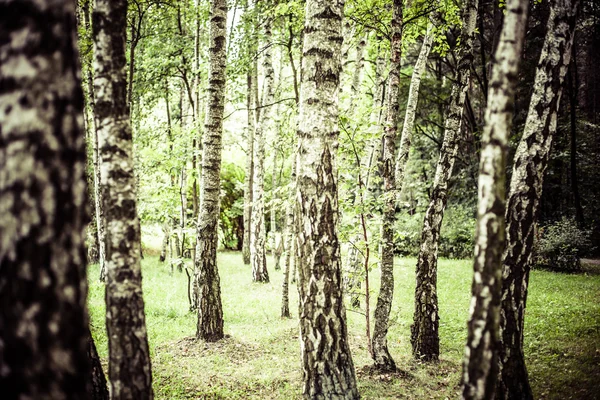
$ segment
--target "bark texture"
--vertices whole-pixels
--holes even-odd
[[[380,252],[381,285],[374,316],[375,321],[372,340],[374,366],[383,371],[394,371],[396,367],[387,345],[387,334],[389,326],[389,317],[393,299],[394,281],[393,271],[395,207],[396,199],[395,172],[396,140],[399,117],[399,90],[401,66],[403,4],[402,0],[394,0],[391,27],[391,34],[390,71],[388,79],[388,105],[383,136],[382,172],[384,199],[381,233]]]
[[[96,346],[90,332],[88,330],[88,347],[87,352],[91,365],[91,372],[88,378],[87,386],[87,390],[92,400],[109,400],[109,395],[106,378],[104,374],[99,356],[97,352]]]
[[[220,279],[217,266],[218,222],[220,207],[220,173],[224,104],[226,84],[226,34],[227,4],[226,0],[212,0],[210,10],[210,22],[209,67],[207,92],[208,96],[206,119],[203,141],[200,211],[198,218],[194,289],[198,295],[197,300],[198,320],[196,338],[208,341],[216,341],[223,338],[223,315],[220,290]]]
[[[247,106],[248,110],[247,117],[246,159],[246,164],[244,186],[244,209],[243,220],[244,230],[242,254],[244,264],[250,264],[250,246],[251,226],[253,175],[254,165],[253,161],[254,143],[255,119],[253,88],[257,83],[254,79],[253,71],[247,74]]]
[[[558,111],[564,78],[569,65],[577,11],[579,6],[579,0],[554,0],[551,4],[546,35],[536,73],[531,100],[523,134],[516,153],[507,204],[506,223],[506,249],[504,253],[501,313],[501,326],[500,371],[496,397],[502,399],[532,399],[523,353],[523,330],[531,257],[537,228],[536,224],[537,212],[542,191],[543,179],[553,136],[556,130]]]
[[[303,396],[308,399],[359,399],[354,368],[347,339],[347,328],[342,288],[339,241],[337,236],[338,222],[337,172],[336,155],[338,144],[338,89],[341,67],[343,1],[307,0],[305,11],[306,19],[304,32],[302,72],[298,136],[299,142],[297,156],[296,228],[298,245],[299,299],[300,334],[303,374]]]
[[[269,282],[266,259],[266,237],[264,183],[265,137],[272,125],[272,106],[267,106],[261,112],[254,135],[254,152],[253,159],[254,165],[253,180],[250,248],[253,282]],[[274,96],[274,72],[272,64],[271,27],[268,19],[265,26],[265,46],[263,56],[264,79],[263,84],[263,99],[262,104],[272,104]]]
[[[136,209],[136,185],[133,168],[132,147],[132,133],[126,93],[127,88],[125,51],[127,2],[123,0],[96,0],[93,16],[93,29],[95,57],[95,68],[94,87],[96,95],[95,115],[99,141],[101,188],[106,224],[106,322],[109,345],[109,378],[111,385],[111,398],[116,399],[153,399],[151,368],[142,291],[140,227]]]
[[[415,358],[425,361],[437,360],[439,356],[439,336],[438,331],[439,321],[437,291],[437,257],[440,231],[448,196],[448,184],[453,170],[459,143],[464,105],[471,74],[470,68],[473,62],[473,45],[479,0],[467,0],[463,3],[462,16],[462,24],[460,39],[460,46],[457,57],[458,62],[455,81],[452,88],[450,103],[445,123],[444,138],[437,165],[435,178],[431,191],[430,202],[425,214],[420,249],[416,271],[415,306],[414,321],[411,327],[411,339],[413,354]]]
[[[462,394],[463,399],[493,399],[498,368],[497,361],[499,334],[502,258],[505,237],[506,173],[506,160],[514,110],[514,98],[527,21],[528,0],[509,0],[506,4],[504,20],[498,44],[493,60],[488,92],[480,160],[478,190],[478,216],[476,229],[474,271],[467,341],[463,363]]]
[[[86,304],[87,288],[86,273],[85,228],[89,218],[85,210],[87,201],[85,136],[83,129],[83,98],[76,42],[75,2],[26,1],[1,2],[0,10],[0,396],[4,399],[90,399],[86,385],[91,370],[87,354],[88,334]]]
[[[415,64],[410,84],[403,127],[396,160],[395,173],[395,181],[397,197],[399,199],[403,184],[406,165],[408,160],[417,108],[418,102],[421,79],[426,67],[428,57],[433,44],[434,33],[433,32],[433,23],[429,22],[419,55]]]

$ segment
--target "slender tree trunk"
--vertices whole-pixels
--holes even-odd
[[[87,391],[92,400],[109,400],[109,393],[106,378],[104,374],[99,356],[97,352],[96,345],[88,329],[88,346],[87,351],[88,357],[91,363],[91,373],[89,376],[87,384]]]
[[[254,161],[253,163],[254,149],[255,113],[254,106],[253,86],[257,84],[253,79],[253,75],[250,71],[247,75],[247,99],[248,117],[247,128],[246,151],[246,171],[244,185],[244,213],[243,217],[244,225],[243,247],[242,251],[244,264],[250,264],[250,246],[251,226],[252,204],[253,182]]]
[[[87,352],[88,338],[85,227],[89,218],[86,212],[87,187],[85,177],[86,161],[85,138],[83,127],[83,93],[81,89],[74,2],[25,1],[0,3],[0,64],[2,68],[0,75],[0,206],[0,387],[0,397],[7,399],[92,399],[86,385],[91,373]]]
[[[356,101],[360,98],[360,93],[361,77],[364,66],[364,52],[366,45],[366,35],[363,34],[359,39],[359,41],[356,47],[356,52],[355,67],[352,79],[351,90],[352,95],[351,96],[350,111],[354,110],[356,105]]]
[[[223,338],[223,314],[220,290],[220,280],[217,266],[218,222],[220,207],[220,176],[223,118],[226,84],[226,36],[227,4],[226,0],[212,0],[210,14],[209,77],[207,90],[209,97],[203,142],[200,211],[198,222],[194,285],[197,297],[198,320],[196,338],[208,341],[216,341]]]
[[[523,134],[516,152],[507,205],[506,249],[504,253],[501,313],[500,325],[501,329],[500,366],[499,381],[497,386],[496,397],[500,399],[531,399],[532,395],[523,353],[523,331],[531,257],[537,229],[536,224],[537,213],[543,185],[543,179],[553,136],[556,130],[558,111],[564,78],[569,65],[577,11],[579,4],[579,0],[552,0],[546,35],[536,73],[531,100]]]
[[[95,64],[96,124],[98,132],[101,163],[101,189],[104,202],[107,234],[106,321],[109,344],[109,376],[112,388],[110,396],[114,399],[153,399],[151,367],[145,320],[140,257],[140,227],[136,209],[136,191],[132,153],[132,132],[126,94],[125,51],[127,2],[123,0],[96,0],[96,6],[93,13],[94,25]]]
[[[274,258],[274,269],[279,270],[281,269],[280,265],[281,251],[279,247],[281,241],[278,236],[279,234],[277,230],[277,209],[276,205],[277,197],[277,178],[276,180],[277,172],[277,150],[274,145],[273,152],[273,161],[271,183],[271,196],[270,219],[270,232],[271,242],[270,244],[271,252]]]
[[[437,257],[440,231],[448,196],[448,186],[457,154],[464,106],[470,79],[470,68],[473,62],[473,45],[479,0],[468,0],[463,4],[462,17],[463,24],[461,30],[456,79],[453,85],[450,103],[445,125],[444,139],[436,169],[436,173],[430,197],[430,202],[425,215],[422,233],[420,249],[416,271],[415,305],[414,322],[411,328],[411,341],[414,357],[424,361],[438,360],[439,354],[439,336],[438,332],[439,320],[437,292]]]
[[[392,371],[396,369],[395,363],[389,352],[387,344],[387,335],[389,324],[389,316],[393,299],[394,283],[393,271],[395,207],[396,199],[395,174],[396,139],[399,117],[399,91],[401,64],[403,4],[402,0],[394,0],[391,30],[391,46],[390,61],[391,69],[389,75],[388,105],[383,136],[382,176],[383,180],[384,200],[383,218],[381,230],[380,255],[381,283],[375,311],[375,321],[372,342],[374,364],[379,370]]]
[[[298,258],[302,263],[299,267],[299,311],[303,374],[303,394],[305,399],[359,399],[354,368],[347,339],[346,313],[343,300],[339,244],[337,235],[338,223],[337,172],[336,154],[338,145],[338,88],[341,69],[340,60],[340,46],[342,40],[343,1],[307,0],[305,11],[306,18],[304,36],[298,137],[299,141],[297,157],[296,230],[298,237]]]
[[[292,318],[289,309],[289,278],[291,267],[291,261],[293,260],[292,249],[292,243],[294,224],[294,209],[291,205],[286,208],[286,225],[282,239],[284,242],[284,262],[282,292],[282,299],[281,318]],[[290,194],[289,198],[293,198],[293,194],[295,191],[295,187],[291,183]],[[292,178],[295,178],[295,164],[292,167]]]
[[[423,40],[420,52],[414,67],[409,89],[403,128],[402,130],[400,143],[396,160],[395,179],[397,198],[399,200],[404,181],[404,175],[409,155],[418,102],[421,79],[426,67],[428,57],[433,44],[434,33],[433,32],[433,23],[429,21],[426,34]]]
[[[478,215],[475,239],[475,247],[474,274],[472,286],[472,295],[468,325],[468,335],[463,364],[462,395],[464,399],[490,399],[494,397],[498,368],[499,323],[502,280],[502,255],[504,248],[505,233],[506,179],[506,160],[514,110],[514,100],[521,56],[527,23],[528,0],[509,0],[506,4],[504,20],[499,43],[494,55],[488,92],[479,171],[478,206]]]
[[[575,215],[577,223],[580,228],[583,228],[585,222],[584,217],[579,190],[577,168],[577,121],[576,117],[578,92],[579,83],[577,77],[577,68],[576,47],[574,42],[573,47],[573,55],[568,77],[569,77],[569,91],[570,113],[570,168],[571,188],[573,195],[575,210]]]
[[[272,129],[272,106],[267,106],[261,111],[254,137],[254,154],[253,158],[254,166],[253,183],[251,227],[250,247],[253,281],[258,282],[269,282],[269,277],[267,269],[265,244],[266,238],[264,188],[265,135]],[[274,96],[274,72],[272,64],[271,25],[268,19],[265,26],[265,42],[266,46],[263,53],[263,66],[265,75],[263,83],[263,104],[272,104]]]
[[[167,255],[167,250],[169,246],[171,233],[170,224],[168,220],[162,223],[163,239],[161,247],[161,251],[159,257],[159,261],[163,263],[166,259]]]

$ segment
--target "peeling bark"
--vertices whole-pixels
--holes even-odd
[[[523,354],[523,327],[532,252],[537,229],[536,225],[537,213],[543,185],[543,180],[553,136],[556,130],[558,111],[564,78],[568,69],[579,1],[575,0],[554,0],[551,4],[550,15],[548,19],[547,32],[540,56],[524,131],[516,152],[507,205],[506,220],[506,245],[502,273],[502,297],[500,321],[501,330],[500,365],[499,381],[497,385],[496,397],[500,399],[531,399],[532,395]]]
[[[402,36],[402,9],[403,5],[402,0],[394,0],[391,28],[391,36],[390,71],[388,79],[388,105],[383,136],[382,172],[384,197],[383,216],[381,230],[380,253],[381,284],[374,317],[375,322],[373,331],[372,346],[373,352],[372,356],[376,368],[386,371],[393,371],[397,368],[387,346],[387,334],[389,326],[389,317],[393,299],[394,281],[393,271],[395,207],[396,199],[395,172],[396,140],[399,117],[399,91],[401,64]]]
[[[127,93],[125,47],[127,2],[123,0],[96,0],[93,16],[93,26],[95,58],[95,70],[94,87],[96,95],[95,115],[99,141],[101,187],[106,223],[106,321],[109,344],[109,377],[111,385],[111,398],[116,399],[153,399],[151,367],[145,319],[142,289],[140,228],[136,207],[136,184],[134,175],[132,151],[132,134]]]
[[[419,55],[413,69],[409,90],[403,127],[396,160],[395,173],[395,183],[397,195],[398,202],[404,181],[404,174],[409,155],[418,102],[421,79],[426,67],[428,57],[433,44],[434,35],[433,30],[433,23],[429,22]]]
[[[296,222],[299,268],[299,310],[303,376],[303,396],[307,399],[359,399],[354,368],[347,339],[346,313],[343,300],[339,244],[337,235],[338,221],[337,173],[336,154],[338,143],[338,90],[341,68],[340,57],[342,38],[343,1],[308,0],[306,4],[299,119],[297,163]]]
[[[212,0],[210,11],[210,32],[209,59],[207,116],[203,141],[200,212],[198,221],[194,285],[198,314],[196,338],[208,341],[217,341],[223,338],[223,314],[220,290],[220,279],[217,266],[218,226],[220,207],[220,173],[224,104],[226,88],[226,34],[227,4],[226,0]]]
[[[514,110],[514,101],[521,56],[527,23],[528,0],[509,0],[506,4],[504,20],[497,49],[494,55],[489,86],[480,160],[478,192],[478,216],[476,229],[474,271],[467,340],[463,362],[462,395],[463,399],[489,399],[494,397],[498,366],[500,303],[502,280],[502,254],[504,249],[506,196],[505,188],[506,174],[506,160]]]
[[[254,135],[254,149],[253,161],[254,165],[253,180],[251,228],[250,245],[252,272],[254,282],[269,282],[269,278],[266,260],[266,228],[265,219],[264,180],[265,142],[265,137],[272,127],[272,106],[267,106],[261,112]],[[271,27],[269,18],[265,25],[265,46],[263,56],[264,79],[263,84],[263,104],[272,104],[274,97],[274,72],[272,64]]]
[[[75,2],[24,1],[0,2],[0,328],[0,396],[4,399],[90,399],[86,384],[91,372],[87,351],[88,338],[85,226],[89,219],[86,209],[87,196],[85,135],[83,129],[83,97],[76,41]]]
[[[465,0],[462,11],[462,21],[456,78],[452,88],[450,104],[445,123],[444,138],[437,166],[429,204],[424,219],[419,256],[416,271],[415,306],[414,321],[411,327],[411,342],[414,357],[424,361],[431,361],[439,359],[439,335],[438,331],[439,321],[437,291],[437,257],[440,231],[448,196],[448,184],[452,174],[458,148],[464,106],[471,73],[470,68],[473,62],[473,47],[479,0]]]

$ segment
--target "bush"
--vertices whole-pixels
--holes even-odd
[[[564,217],[560,220],[539,228],[537,239],[534,250],[534,257],[533,262],[534,266],[568,272],[575,272],[581,270],[581,264],[580,259],[582,254],[592,250],[592,245],[590,239],[590,232],[578,228],[576,222],[572,219]]]
[[[461,205],[456,205],[447,208],[444,218],[440,235],[440,239],[438,253],[439,257],[458,259],[473,258],[475,224],[476,220],[471,209]],[[403,213],[398,214],[395,236],[395,241],[396,253],[402,256],[418,256],[421,242],[421,234],[425,212],[419,212],[412,215]]]

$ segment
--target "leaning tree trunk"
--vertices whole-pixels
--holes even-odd
[[[226,0],[212,0],[210,12],[210,31],[208,89],[207,114],[203,142],[200,211],[198,222],[194,285],[197,296],[196,300],[197,304],[198,318],[196,337],[208,341],[216,341],[223,338],[223,314],[220,290],[220,279],[217,266],[218,222],[220,207],[220,176],[223,118],[226,83],[226,34],[227,4]]]
[[[95,76],[94,85],[96,100],[95,114],[98,133],[101,164],[101,190],[104,201],[107,238],[106,242],[106,321],[109,346],[109,379],[111,383],[111,398],[116,399],[153,399],[150,357],[147,337],[142,290],[140,226],[136,210],[136,186],[133,167],[132,146],[132,133],[126,93],[125,51],[127,0],[97,0],[93,14],[94,24]]]
[[[87,354],[91,364],[91,373],[88,378],[87,385],[87,390],[92,400],[109,400],[109,393],[106,378],[104,374],[99,356],[97,352],[96,346],[90,331],[88,330],[88,335],[87,342],[88,340]]]
[[[531,259],[536,233],[536,218],[543,185],[543,179],[553,136],[556,130],[558,112],[563,82],[569,64],[577,11],[579,4],[579,0],[554,0],[551,4],[546,36],[540,56],[524,131],[515,156],[506,216],[507,225],[506,249],[504,254],[501,313],[501,326],[500,371],[496,397],[502,399],[531,399],[532,395],[527,375],[523,352],[523,328]]]
[[[463,5],[460,47],[458,51],[456,78],[452,88],[450,104],[445,124],[444,138],[437,165],[435,178],[431,192],[430,203],[426,211],[423,226],[420,249],[416,271],[415,305],[414,320],[411,330],[411,340],[413,356],[418,359],[425,361],[437,360],[439,356],[439,336],[438,331],[439,321],[437,291],[437,260],[440,231],[448,196],[448,185],[452,172],[458,148],[461,129],[464,104],[470,80],[470,68],[473,62],[473,45],[479,0],[466,0]]]
[[[381,284],[374,317],[375,321],[372,340],[373,359],[376,368],[385,371],[394,371],[396,367],[387,345],[387,335],[394,288],[393,264],[394,260],[394,234],[396,191],[394,174],[395,166],[396,137],[399,117],[399,89],[401,65],[403,4],[402,0],[393,0],[393,14],[391,26],[391,37],[390,68],[388,88],[388,105],[383,136],[382,172],[384,196],[383,214],[381,230],[380,255]]]
[[[299,142],[297,155],[296,230],[298,237],[299,283],[299,311],[303,374],[303,396],[308,399],[359,399],[354,368],[347,337],[346,313],[343,299],[339,243],[337,234],[338,224],[337,172],[336,155],[338,144],[338,88],[341,69],[340,54],[341,33],[344,3],[340,0],[307,0],[305,11],[306,18],[304,34],[301,91],[298,136]]]
[[[397,197],[397,202],[399,202],[400,196],[404,181],[405,168],[408,160],[417,108],[418,102],[421,79],[426,67],[428,57],[433,44],[434,33],[433,30],[433,23],[430,21],[428,25],[426,34],[423,40],[421,49],[413,70],[409,90],[403,127],[396,160],[395,173],[395,181]]]
[[[244,203],[243,220],[244,230],[242,254],[244,264],[250,264],[250,247],[251,225],[252,204],[253,176],[254,164],[253,160],[254,144],[255,119],[253,87],[257,82],[253,79],[254,75],[251,70],[247,75],[247,127],[246,150],[246,165],[244,185]]]
[[[490,399],[494,397],[498,368],[499,323],[502,280],[502,254],[504,249],[505,231],[505,216],[506,194],[505,190],[506,170],[506,159],[514,109],[514,98],[527,22],[528,0],[510,0],[506,3],[504,20],[499,43],[494,56],[488,93],[479,169],[478,212],[475,240],[474,276],[472,286],[472,295],[468,325],[468,335],[463,364],[462,393],[463,399]]]
[[[254,153],[253,158],[254,166],[253,183],[251,229],[250,246],[253,282],[269,282],[269,277],[267,268],[265,247],[266,243],[265,207],[264,194],[264,172],[265,150],[265,134],[269,132],[272,125],[272,106],[274,95],[273,85],[274,79],[274,72],[272,64],[271,27],[268,21],[265,27],[265,47],[263,57],[263,66],[265,75],[264,79],[263,94],[263,105],[267,106],[261,111],[260,116],[254,136]]]
[[[27,1],[0,3],[0,64],[3,68],[0,77],[0,222],[0,397],[8,399],[90,399],[86,384],[91,371],[87,354],[88,324],[86,306],[87,288],[86,271],[85,228],[89,218],[85,210],[87,201],[85,136],[83,130],[83,98],[76,41],[75,2]]]

